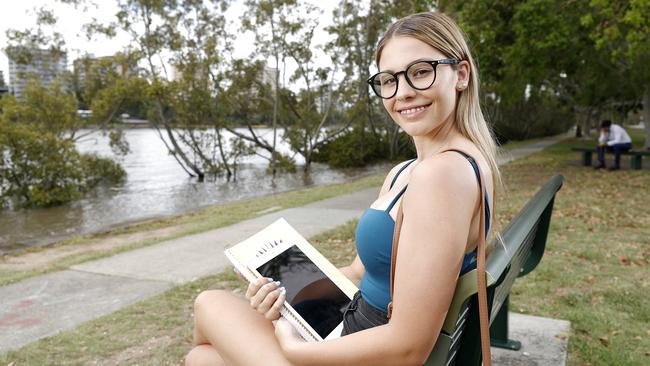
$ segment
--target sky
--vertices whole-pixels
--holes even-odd
[[[126,46],[129,42],[128,36],[122,34],[112,39],[101,39],[88,41],[82,33],[82,25],[90,21],[94,18],[104,22],[111,21],[118,9],[115,1],[107,0],[94,0],[99,5],[76,9],[72,6],[53,1],[39,0],[0,0],[0,69],[4,74],[5,82],[9,84],[8,65],[8,60],[3,50],[7,45],[6,30],[11,29],[22,30],[36,26],[35,9],[45,6],[53,10],[55,15],[58,19],[56,30],[63,35],[66,45],[69,69],[74,60],[82,54],[90,53],[97,57],[112,55]],[[321,29],[330,24],[332,11],[337,4],[339,0],[303,0],[318,6],[324,10],[321,18],[320,31],[316,33],[314,43],[319,44],[325,43],[329,39],[329,35]],[[238,39],[235,57],[247,57],[254,49],[252,34],[245,34]],[[231,6],[227,13],[227,19],[231,19],[236,22],[233,27],[238,27],[239,19],[244,10],[243,0],[236,0]],[[323,65],[327,63],[327,57],[321,53],[316,56],[316,63]]]

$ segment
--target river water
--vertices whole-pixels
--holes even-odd
[[[131,150],[130,154],[118,159],[127,173],[126,181],[119,186],[101,186],[76,201],[62,206],[40,209],[0,210],[0,254],[20,248],[42,245],[62,240],[71,236],[102,231],[112,227],[140,220],[183,213],[207,206],[283,192],[309,186],[342,182],[365,175],[388,170],[388,165],[377,165],[359,169],[332,169],[323,164],[312,164],[311,172],[305,175],[299,165],[297,173],[277,175],[274,180],[266,172],[268,161],[258,155],[243,158],[237,172],[237,180],[228,181],[222,177],[213,181],[199,182],[189,177],[169,154],[156,131],[150,128],[126,129],[125,134]],[[108,144],[108,137],[96,131],[76,144],[81,152],[93,152],[106,157],[115,157]],[[288,151],[287,145],[280,143],[278,150]],[[295,158],[298,164],[303,164],[304,160],[298,154]],[[262,130],[263,133],[270,134],[270,130]]]

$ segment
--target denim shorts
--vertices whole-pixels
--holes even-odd
[[[343,336],[363,330],[388,323],[387,313],[375,308],[364,300],[363,299],[360,292],[357,292],[350,303],[344,311],[343,320],[343,330],[341,335]]]

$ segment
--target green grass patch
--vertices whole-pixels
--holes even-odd
[[[502,169],[507,187],[498,202],[497,222],[503,227],[544,182],[555,174],[564,174],[565,182],[557,196],[545,255],[538,268],[527,276],[518,280],[512,290],[511,309],[519,312],[570,320],[573,328],[569,340],[569,365],[647,365],[650,361],[650,301],[647,295],[650,283],[648,266],[650,256],[650,172],[625,169],[617,172],[595,171],[589,167],[580,166],[580,154],[569,150],[574,146],[593,146],[594,142],[572,139],[551,147],[541,153],[522,160],[513,161]],[[642,131],[632,131],[634,146],[642,146]],[[628,167],[624,157],[622,167]]]
[[[179,365],[190,348],[192,339],[192,312],[193,300],[202,290],[220,288],[242,293],[246,285],[230,269],[219,274],[176,287],[161,294],[84,324],[73,330],[40,340],[15,351],[0,355],[0,365],[52,365],[91,365],[95,364],[108,365]],[[357,222],[351,222],[338,228],[310,239],[313,244],[336,265],[344,266],[355,253],[354,242],[351,238]]]

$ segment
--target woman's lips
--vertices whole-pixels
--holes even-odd
[[[398,110],[398,113],[403,117],[407,119],[415,119],[417,118],[428,109],[429,106],[431,106],[431,102],[429,104],[417,106],[411,106],[404,108]]]

